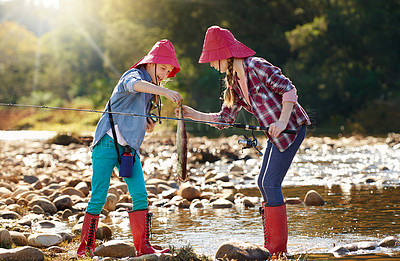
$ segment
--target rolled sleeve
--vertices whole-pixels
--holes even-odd
[[[236,103],[231,107],[228,107],[224,105],[219,113],[215,113],[211,114],[212,116],[212,121],[215,122],[224,123],[233,124],[237,115],[238,111],[242,108],[242,106]],[[216,125],[211,125],[219,129],[223,129],[228,127],[230,126]]]
[[[129,71],[122,77],[120,81],[119,86],[121,89],[121,91],[127,91],[133,93],[137,93],[137,92],[134,88],[135,83],[139,81],[143,80],[143,78],[139,70],[132,70],[130,71]]]
[[[297,97],[297,92],[296,88],[294,88],[289,91],[284,93],[282,97],[282,103],[287,102],[297,103],[298,95]]]

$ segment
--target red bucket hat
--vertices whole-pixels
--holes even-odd
[[[199,59],[199,63],[207,63],[215,60],[219,60],[226,59],[231,57],[242,58],[253,56],[256,52],[246,46],[236,39],[230,31],[222,28],[218,26],[211,26],[207,31],[205,37],[203,48],[201,55]]]
[[[168,78],[173,77],[180,71],[180,67],[177,60],[175,50],[172,44],[169,40],[164,39],[157,42],[153,47],[150,52],[136,63],[130,69],[139,67],[140,65],[152,63],[159,64],[169,64],[175,67],[174,68],[170,73],[169,72]]]

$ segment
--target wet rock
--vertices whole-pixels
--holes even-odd
[[[1,210],[0,213],[0,218],[7,219],[19,219],[22,217],[19,214],[13,211],[3,210]]]
[[[114,211],[116,208],[116,206],[118,202],[118,198],[115,194],[109,193],[107,196],[107,200],[104,206],[104,210],[105,209],[109,211]]]
[[[107,242],[106,242],[95,249],[95,255],[99,256],[108,257],[122,258],[125,257],[132,257],[136,256],[136,250],[133,244],[133,243],[128,242],[120,240],[112,240]]]
[[[41,207],[45,212],[50,212],[48,213],[55,214],[57,211],[57,209],[55,205],[50,201],[44,198],[34,197],[28,204],[28,206],[32,206],[37,205]]]
[[[190,184],[185,184],[183,185],[182,185],[178,193],[181,197],[190,201],[194,200],[196,198],[201,198],[201,192],[192,185]]]
[[[348,254],[351,252],[348,249],[342,246],[337,246],[333,248],[328,251],[328,253],[332,253],[335,257],[340,257]]]
[[[217,181],[228,182],[230,181],[230,179],[228,175],[224,173],[218,173],[213,179]]]
[[[27,245],[28,240],[27,239],[25,235],[23,233],[15,231],[11,231],[9,232],[13,243],[17,246],[23,246]]]
[[[56,226],[53,222],[45,220],[41,220],[43,221],[39,221],[37,224],[42,228],[55,228]]]
[[[75,234],[74,234],[70,232],[58,232],[57,234],[61,236],[63,238],[63,242],[70,242],[76,237]]]
[[[168,185],[163,184],[159,184],[157,187],[157,192],[159,193],[163,193],[161,192],[169,190],[172,188]]]
[[[180,201],[176,203],[178,204],[176,204],[178,208],[188,208],[190,207],[190,203],[187,199],[183,199]]]
[[[370,242],[366,241],[364,242],[358,242],[357,244],[359,249],[370,250],[374,250],[379,245],[375,242]]]
[[[311,191],[308,191],[305,197],[304,202],[307,206],[322,206],[326,203],[325,202],[321,196],[318,192],[314,190],[309,190]]]
[[[270,253],[267,249],[255,245],[235,242],[228,242],[221,245],[217,251],[215,258],[218,259],[243,261],[248,260],[266,260],[271,257]]]
[[[12,241],[12,239],[9,231],[5,229],[1,228],[0,231],[0,244],[4,245],[5,244],[10,244]]]
[[[35,176],[25,175],[24,177],[24,181],[30,184],[33,184],[38,181],[38,178]]]
[[[6,197],[11,195],[12,193],[13,192],[9,189],[5,187],[0,187],[0,197]]]
[[[71,215],[72,217],[73,213],[71,209],[65,209],[62,213],[62,218],[64,219],[68,219]]]
[[[75,187],[75,189],[76,189],[80,191],[84,194],[85,197],[88,196],[88,195],[90,191],[89,187],[86,182],[82,182],[78,183]]]
[[[32,208],[32,212],[35,214],[43,214],[46,212],[38,205],[34,205]]]
[[[35,247],[47,247],[60,244],[63,240],[63,239],[60,235],[56,234],[46,233],[37,233],[30,235],[28,238],[28,245]]]
[[[254,208],[255,206],[255,205],[249,198],[245,197],[244,199],[243,197],[242,203],[245,208]]]
[[[73,187],[69,187],[62,189],[60,192],[64,195],[70,195],[68,196],[76,195],[82,198],[86,197],[85,196],[84,193],[77,189]]]
[[[162,191],[161,196],[165,199],[171,199],[178,194],[178,193],[177,189],[171,188],[173,189],[167,189],[169,190]]]
[[[343,247],[347,249],[351,252],[356,251],[360,248],[359,247],[357,243],[351,243],[349,244],[345,244]]]
[[[231,201],[224,199],[217,199],[217,200],[212,202],[211,205],[213,209],[230,208],[234,207],[233,206],[233,203]]]
[[[36,248],[29,246],[26,246],[17,248],[10,249],[6,249],[0,248],[0,260],[6,260],[25,261],[40,261],[44,260],[44,253],[40,250]]]
[[[54,205],[55,205],[58,210],[63,210],[72,208],[73,204],[71,197],[68,195],[62,195],[53,200]]]
[[[204,208],[204,207],[203,203],[199,200],[197,199],[198,200],[193,200],[192,203],[191,203],[189,208],[191,209]]]
[[[294,198],[286,198],[286,204],[290,205],[294,205],[303,204],[303,202],[299,199],[301,198],[296,197]]]
[[[388,236],[378,243],[379,246],[382,247],[399,247],[400,245],[400,241],[393,236]]]

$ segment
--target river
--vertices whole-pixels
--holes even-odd
[[[391,143],[384,139],[369,137],[364,139],[352,137],[337,140],[329,138],[307,137],[300,149],[283,183],[283,191],[286,198],[298,198],[302,200],[309,190],[316,190],[324,198],[326,205],[318,207],[312,207],[301,204],[287,206],[289,234],[288,243],[288,256],[295,258],[308,256],[308,260],[326,260],[335,258],[328,251],[335,246],[366,241],[378,242],[391,235],[400,240],[400,143]],[[263,245],[262,222],[258,207],[250,208],[235,207],[227,209],[214,209],[206,206],[201,209],[158,208],[150,207],[154,215],[152,229],[152,242],[164,246],[171,245],[175,247],[191,245],[197,253],[213,257],[220,245],[228,241],[236,241]],[[237,137],[224,138],[226,144],[216,146],[214,141],[209,141],[204,138],[191,138],[188,145],[194,147],[206,146],[211,152],[221,146],[227,146],[240,156],[235,160],[221,160],[211,163],[191,165],[191,176],[203,191],[219,192],[217,187],[204,185],[204,173],[210,170],[230,175],[231,181],[236,187],[229,192],[234,193],[240,192],[250,197],[261,197],[256,185],[256,177],[262,160],[253,152],[245,151],[241,153],[237,143]],[[400,246],[393,248],[378,247],[373,250],[358,250],[345,257],[346,260],[393,259],[400,260]],[[127,215],[111,211],[107,223],[113,230],[113,239],[132,239]],[[22,136],[32,139],[45,139],[55,134],[51,132],[44,133],[28,132],[23,134],[19,133],[0,132],[0,140],[11,140]],[[159,170],[171,168],[169,160],[159,160],[164,166]],[[240,171],[231,174],[232,166],[240,166]],[[150,165],[144,160],[143,170],[149,171]],[[71,228],[77,220],[71,220],[65,227]],[[170,157],[169,151],[164,151],[165,158]],[[157,155],[156,151],[150,155]],[[244,176],[248,179],[239,178]]]

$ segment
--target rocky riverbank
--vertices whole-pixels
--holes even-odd
[[[0,259],[13,256],[33,256],[37,261],[46,258],[53,260],[67,260],[75,256],[83,214],[90,196],[91,163],[89,146],[81,140],[65,136],[63,140],[57,138],[50,141],[24,140],[0,141],[0,238],[1,246]],[[255,150],[242,150],[237,141],[240,137],[234,136],[228,138],[214,139],[189,137],[189,155],[188,159],[190,178],[186,183],[179,183],[175,177],[176,163],[176,152],[174,135],[148,135],[140,151],[149,197],[149,202],[152,208],[230,208],[238,205],[247,208],[254,208],[260,204],[260,198],[237,193],[233,194],[231,189],[255,186],[255,179],[258,173],[261,159]],[[310,183],[319,182],[334,183],[336,179],[348,179],[355,183],[375,183],[382,186],[399,185],[398,158],[400,147],[400,135],[391,134],[386,138],[376,138],[372,137],[360,138],[354,137],[337,139],[310,137],[305,140],[293,165],[284,182]],[[135,252],[133,245],[126,241],[114,241],[112,229],[107,225],[110,220],[110,212],[123,214],[132,206],[126,185],[114,171],[106,204],[103,209],[96,237],[99,241],[96,255],[104,257],[124,258]],[[329,158],[324,157],[324,151],[333,150],[339,154],[342,150],[367,151],[371,154],[378,152],[389,154],[380,161],[368,162],[356,167],[360,169],[357,178],[345,171],[338,176],[334,173],[322,174],[312,180],[307,170],[308,164],[313,161],[315,166],[324,161],[338,160],[338,164],[353,164],[351,159]],[[288,204],[324,205],[324,201],[315,190],[301,196],[287,199]],[[387,238],[381,242],[366,244],[356,244],[357,249],[372,249],[372,247],[399,247],[398,238]],[[245,249],[248,253],[269,255],[264,249],[253,246],[235,246],[219,249]],[[355,250],[354,246],[343,246],[330,250],[336,255],[343,255]],[[167,255],[161,258],[173,260],[174,255]],[[76,224],[71,229],[66,224],[72,223]],[[260,143],[264,144],[265,140],[260,137]],[[196,257],[205,261],[207,257]],[[128,260],[140,260],[132,258]]]

